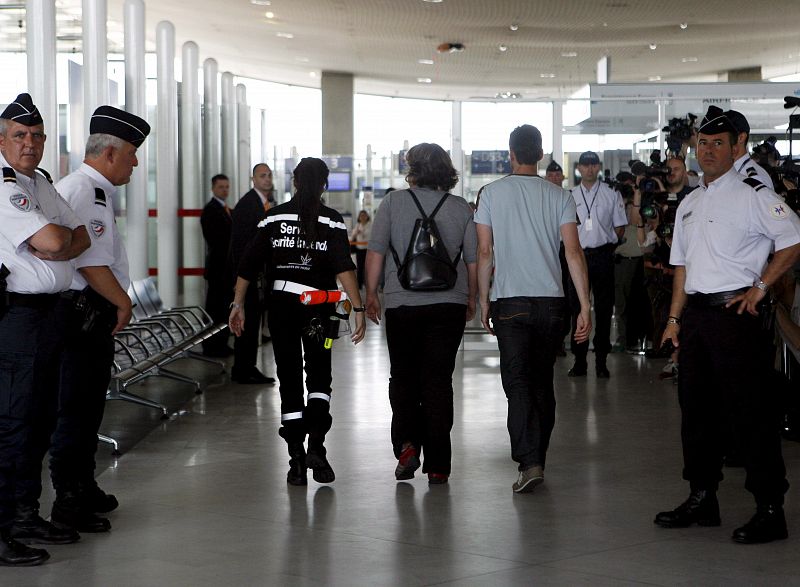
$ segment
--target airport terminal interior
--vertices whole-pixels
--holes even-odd
[[[450,155],[460,180],[452,192],[474,204],[480,187],[511,172],[507,138],[516,125],[533,124],[543,132],[541,174],[552,160],[562,166],[567,190],[579,182],[578,162],[581,152],[597,151],[609,180],[659,151],[713,104],[743,113],[750,122],[750,148],[769,142],[784,156],[799,152],[800,44],[797,0],[775,0],[767,6],[743,0],[612,1],[446,0],[198,0],[194,2],[125,0],[0,0],[0,104],[28,91],[40,109],[49,135],[42,165],[58,180],[79,168],[90,114],[100,104],[113,104],[148,120],[153,129],[130,183],[113,198],[118,226],[126,241],[132,280],[152,279],[166,307],[203,306],[205,295],[200,211],[211,196],[211,177],[222,172],[231,179],[231,207],[250,189],[253,165],[264,162],[273,170],[276,203],[292,198],[292,171],[302,157],[321,157],[332,171],[325,202],[340,212],[349,230],[362,209],[374,214],[388,188],[407,188],[405,152],[419,142],[439,143]],[[573,356],[559,356],[555,366],[556,420],[543,484],[527,495],[511,491],[519,472],[511,459],[497,340],[483,331],[478,318],[467,324],[453,376],[455,413],[452,472],[446,484],[430,485],[420,470],[412,480],[395,481],[388,382],[390,364],[384,326],[368,323],[365,341],[355,347],[345,336],[333,343],[332,427],[325,445],[337,479],[331,484],[286,485],[287,445],[280,437],[280,384],[244,385],[231,380],[232,358],[203,362],[185,349],[122,388],[111,383],[97,458],[97,483],[120,500],[108,533],[86,534],[75,544],[47,547],[51,560],[34,568],[0,568],[0,584],[12,586],[77,586],[334,585],[338,586],[635,585],[800,585],[800,473],[800,418],[784,429],[783,451],[790,488],[785,504],[789,538],[762,545],[736,545],[730,535],[753,514],[753,498],[744,488],[744,468],[727,466],[719,492],[722,526],[666,529],[653,524],[654,515],[685,500],[677,386],[665,359],[644,355],[658,343],[644,339],[633,349],[618,341],[615,317],[608,379],[595,378],[592,352],[588,377],[567,377]],[[787,404],[798,405],[797,360],[780,339],[778,369],[790,382]],[[273,346],[266,337],[259,347],[258,368],[275,377]],[[54,496],[45,462],[42,514],[49,513]],[[139,359],[117,347],[120,373]],[[702,171],[691,149],[686,168]],[[784,176],[800,183],[800,166]]]

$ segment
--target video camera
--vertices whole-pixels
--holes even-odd
[[[666,191],[667,177],[670,171],[661,161],[661,154],[660,150],[654,150],[650,157],[650,163],[649,167],[639,160],[630,160],[629,165],[633,174],[642,178],[639,182],[639,189],[642,195],[640,207],[640,214],[644,220],[650,220],[658,217],[660,208],[668,202],[668,192]]]
[[[800,166],[798,161],[787,158],[776,170],[781,180],[786,179],[796,186],[794,189],[788,189],[784,195],[786,204],[799,215],[800,213]]]
[[[683,143],[687,142],[693,136],[695,129],[695,123],[697,116],[687,112],[687,116],[683,118],[674,118],[670,119],[667,126],[663,127],[662,132],[667,133],[666,140],[669,151],[675,154],[680,153]]]
[[[612,179],[610,174],[610,170],[606,169],[602,181],[614,190],[618,192],[625,201],[631,200],[633,197],[634,189],[630,182],[634,179],[631,173],[625,172],[620,172]]]

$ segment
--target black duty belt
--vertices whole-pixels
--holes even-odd
[[[742,294],[750,289],[749,287],[745,287],[735,290],[711,293],[697,293],[688,295],[688,307],[705,308],[721,306],[725,305],[737,296]]]
[[[611,252],[615,250],[618,245],[615,243],[608,243],[598,247],[591,248],[591,247],[584,248],[583,250],[585,254],[594,254],[598,253]]]
[[[54,307],[59,298],[59,294],[26,294],[11,292],[6,293],[9,306],[19,306],[31,308],[50,308]]]

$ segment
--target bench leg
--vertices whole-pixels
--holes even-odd
[[[112,438],[98,433],[97,437],[99,441],[104,443],[109,444],[113,447],[112,454],[114,456],[118,456],[121,454],[119,450],[119,445],[117,441]]]
[[[120,400],[127,401],[160,410],[162,413],[161,419],[168,419],[169,417],[166,407],[159,403],[131,393],[124,390],[112,390],[107,391],[107,400]]]
[[[201,394],[202,392],[201,385],[199,381],[190,378],[186,376],[159,366],[158,375],[175,380],[184,382],[195,386],[195,394]]]
[[[186,358],[198,360],[217,365],[221,368],[221,372],[224,373],[226,372],[226,364],[222,361],[205,356],[195,351],[186,351]]]

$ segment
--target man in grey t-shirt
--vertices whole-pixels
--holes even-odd
[[[518,493],[529,492],[542,482],[547,449],[555,420],[553,373],[556,355],[561,343],[566,310],[559,258],[559,244],[563,240],[570,274],[578,292],[580,306],[575,337],[579,341],[587,341],[591,328],[587,268],[578,237],[575,201],[568,192],[537,176],[537,164],[543,155],[540,130],[530,125],[523,125],[512,131],[509,141],[512,174],[485,186],[475,217],[478,240],[478,283],[482,322],[487,331],[498,337],[502,383],[508,400],[508,426],[512,450],[512,459],[518,463],[519,476],[511,488]]]

